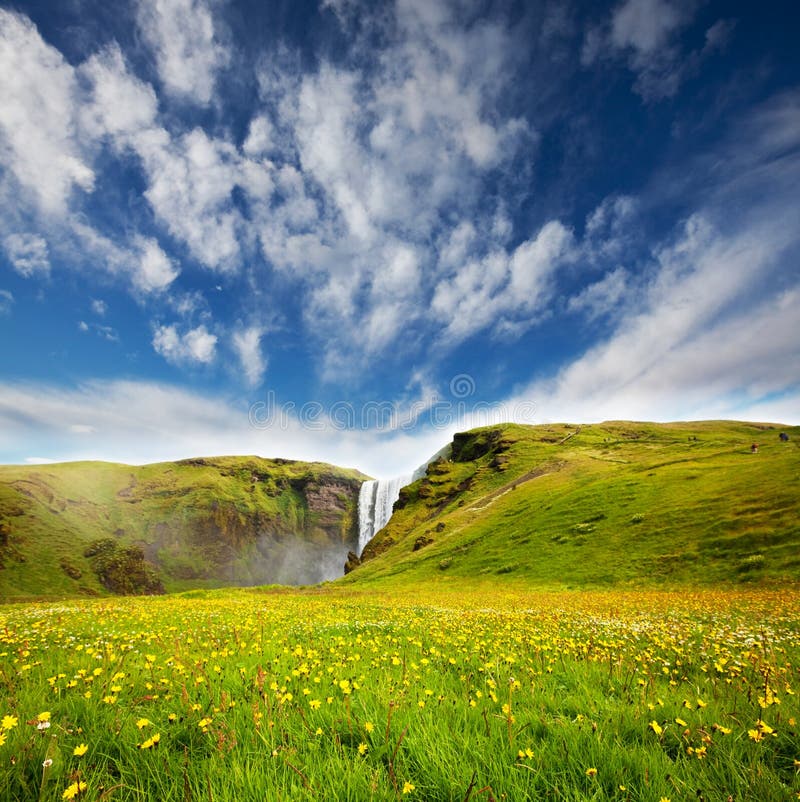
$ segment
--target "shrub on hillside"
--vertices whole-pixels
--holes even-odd
[[[84,552],[84,556],[90,559],[90,563],[102,585],[112,592],[121,595],[150,595],[163,593],[164,589],[161,580],[153,566],[145,561],[142,549],[137,546],[123,546],[111,538],[103,538],[90,544]]]

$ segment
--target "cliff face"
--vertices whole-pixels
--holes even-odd
[[[138,467],[97,463],[75,463],[35,468],[0,466],[0,598],[69,593],[150,592],[161,587],[172,590],[235,584],[310,584],[340,576],[347,553],[358,542],[358,491],[365,477],[357,472],[318,463],[227,457],[196,459]],[[128,573],[148,577],[146,585],[108,579]],[[136,556],[136,571],[124,568]],[[100,562],[97,552],[107,556]]]

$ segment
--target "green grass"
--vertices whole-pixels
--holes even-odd
[[[270,563],[278,564],[296,540],[305,543],[311,556],[328,548],[340,548],[342,564],[348,547],[357,539],[357,494],[364,475],[325,464],[242,457],[223,457],[139,466],[86,462],[41,466],[0,466],[0,600],[107,593],[83,552],[92,541],[112,537],[124,545],[138,545],[159,571],[168,590],[178,590],[190,587],[259,584],[270,578]],[[337,507],[328,511],[316,509],[313,495],[320,487],[331,488]]]
[[[617,591],[536,593],[478,585],[460,592],[425,589],[365,594],[333,587],[302,591],[284,589],[195,591],[180,595],[0,607],[0,729],[8,717],[0,748],[0,800],[57,800],[76,783],[86,783],[79,798],[117,800],[429,800],[636,800],[787,800],[800,790],[796,684],[800,658],[800,595],[794,590],[667,593]]]
[[[389,525],[367,546],[364,564],[342,581],[359,585],[433,582],[453,585],[480,577],[524,586],[561,587],[729,585],[794,581],[800,574],[800,496],[795,492],[800,474],[800,429],[732,422],[664,424],[613,422],[588,426],[555,425],[530,427],[510,425],[477,430],[458,437],[452,459],[431,465],[428,476],[405,490]],[[780,443],[777,432],[788,431],[791,441]],[[759,454],[750,454],[751,443],[759,442]]]

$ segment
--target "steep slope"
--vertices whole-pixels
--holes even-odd
[[[155,592],[205,586],[281,583],[313,583],[339,576],[348,551],[358,542],[357,501],[363,474],[325,464],[243,457],[220,457],[134,467],[117,464],[85,462],[29,467],[0,465],[0,599],[61,594],[121,592]]]
[[[557,587],[581,587],[613,584],[669,585],[783,581],[800,579],[800,427],[724,422],[665,424],[613,422],[590,426],[548,425],[531,427],[508,425],[475,430],[455,436],[450,457],[430,464],[426,477],[403,489],[389,524],[366,546],[361,564],[341,581],[366,586],[375,583],[459,582],[479,578]],[[787,443],[778,439],[781,430],[790,436]],[[758,453],[750,453],[753,442],[759,443]]]

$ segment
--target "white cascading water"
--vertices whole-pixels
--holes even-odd
[[[384,527],[391,517],[394,504],[399,497],[400,490],[412,481],[412,476],[403,476],[390,479],[367,480],[361,485],[358,504],[359,522],[358,556],[360,556],[367,543]]]
[[[359,523],[358,556],[360,557],[366,545],[388,522],[392,515],[394,503],[398,500],[401,489],[426,475],[427,466],[434,460],[440,457],[449,457],[451,445],[447,444],[411,474],[389,479],[368,480],[361,485],[358,505]]]

